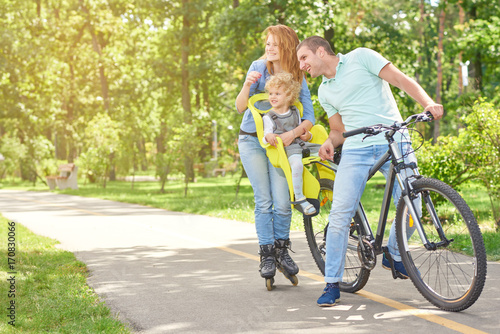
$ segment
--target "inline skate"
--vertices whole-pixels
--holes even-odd
[[[276,271],[276,250],[274,245],[269,244],[267,245],[260,245],[260,249],[259,253],[260,255],[260,265],[259,270],[261,277],[265,278],[266,286],[268,291],[270,291],[274,288],[273,286],[274,282],[274,278]]]
[[[284,274],[285,277],[290,280],[295,287],[298,283],[298,279],[296,275],[299,271],[299,268],[290,256],[288,252],[289,248],[291,251],[291,243],[289,239],[283,240],[284,239],[279,239],[275,241],[276,265],[277,269]]]

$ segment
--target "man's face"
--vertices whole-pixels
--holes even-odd
[[[321,71],[323,63],[322,59],[318,56],[320,49],[319,47],[315,54],[306,46],[302,46],[297,52],[297,56],[300,63],[300,69],[307,72],[314,78],[319,76],[323,74]]]

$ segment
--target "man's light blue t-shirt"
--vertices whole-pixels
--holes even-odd
[[[384,124],[389,125],[402,119],[389,84],[378,76],[381,70],[390,62],[378,53],[370,49],[364,48],[358,48],[344,55],[339,53],[339,61],[335,77],[331,79],[324,77],[318,91],[319,102],[330,117],[337,113],[341,115],[346,131],[376,124]],[[383,133],[376,136],[368,137],[363,141],[364,134],[347,138],[342,149],[355,149],[374,145],[387,144]],[[400,141],[409,141],[395,135],[395,140]]]

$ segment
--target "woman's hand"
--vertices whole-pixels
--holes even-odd
[[[253,83],[257,82],[262,75],[260,72],[256,71],[251,71],[247,76],[244,83],[242,88],[236,99],[236,106],[238,113],[242,113],[246,110],[250,92],[250,88]]]
[[[307,142],[311,140],[312,136],[312,134],[304,128],[304,132],[300,135],[300,139],[305,142]]]
[[[249,87],[260,79],[262,75],[261,73],[256,71],[253,71],[248,74],[244,83],[244,86],[248,86]]]

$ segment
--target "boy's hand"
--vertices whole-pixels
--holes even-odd
[[[277,135],[273,133],[269,133],[265,135],[265,138],[268,143],[273,146],[276,147],[276,139]]]

